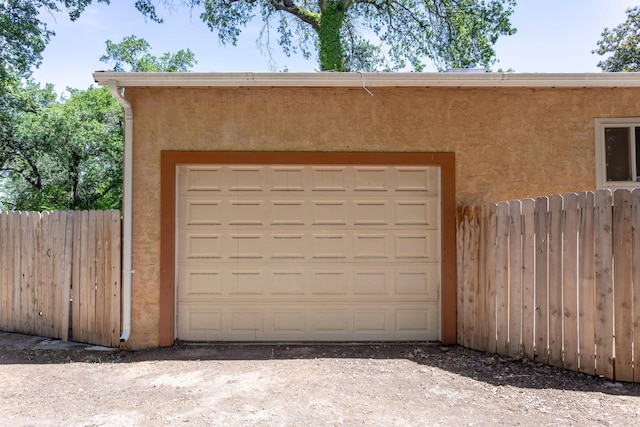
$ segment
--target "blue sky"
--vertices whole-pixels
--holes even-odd
[[[287,58],[275,47],[273,61],[256,47],[256,39],[262,24],[258,19],[243,31],[237,47],[220,45],[216,34],[209,31],[200,20],[196,10],[191,17],[189,10],[179,9],[172,11],[160,10],[166,23],[158,24],[144,19],[135,9],[131,0],[111,0],[111,5],[95,4],[89,6],[78,21],[71,23],[65,14],[43,15],[56,34],[44,52],[42,65],[33,74],[34,79],[42,83],[53,83],[59,92],[68,87],[84,89],[93,84],[92,71],[107,69],[107,64],[99,62],[99,57],[104,54],[106,39],[117,42],[132,34],[146,39],[151,45],[155,55],[190,48],[195,54],[198,63],[192,71],[207,72],[229,72],[244,71],[265,72],[286,69],[293,72],[313,72],[317,67],[315,60],[304,60],[300,56]],[[511,21],[518,31],[514,36],[502,38],[496,46],[498,62],[494,68],[513,69],[518,72],[598,72],[597,64],[599,57],[591,52],[605,27],[614,27],[626,20],[625,9],[640,4],[637,0],[519,0]]]

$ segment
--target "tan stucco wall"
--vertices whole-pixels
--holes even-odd
[[[458,204],[474,204],[591,189],[595,187],[594,117],[640,117],[639,89],[606,88],[373,88],[374,97],[360,89],[320,88],[127,88],[126,95],[134,107],[133,247],[132,336],[127,345],[132,348],[158,345],[160,218],[160,154],[161,150],[207,151],[390,151],[456,152],[456,197]]]

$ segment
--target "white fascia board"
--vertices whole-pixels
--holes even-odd
[[[477,73],[460,72],[440,73],[349,73],[327,72],[303,73],[175,73],[128,73],[98,71],[93,73],[94,80],[100,85],[107,85],[110,80],[114,80],[119,87],[337,87],[365,87],[369,88],[382,87],[640,87],[640,73]]]

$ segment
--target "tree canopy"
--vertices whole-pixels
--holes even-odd
[[[51,84],[44,87],[28,81],[24,86],[11,88],[16,95],[15,106],[10,113],[12,123],[1,128],[8,131],[1,139],[0,175],[4,178],[4,194],[0,203],[9,209],[33,210],[84,209],[109,209],[119,207],[122,182],[122,114],[121,107],[106,88],[82,90],[72,90],[69,98],[59,102]]]
[[[187,4],[196,9],[201,8],[201,18],[211,30],[216,32],[221,43],[235,45],[243,28],[257,16],[261,17],[264,25],[260,35],[262,42],[268,45],[271,28],[276,28],[278,35],[277,40],[285,54],[300,52],[307,58],[317,51],[321,70],[349,71],[395,70],[411,66],[416,71],[423,71],[425,58],[432,61],[440,69],[455,67],[488,67],[495,62],[494,45],[500,36],[515,34],[509,20],[516,2],[512,0],[276,0],[188,0]],[[151,0],[144,0],[147,12],[155,14],[155,9]]]
[[[179,4],[200,11],[200,18],[212,31],[216,32],[221,43],[235,44],[243,28],[255,18],[262,19],[263,25],[259,39],[269,50],[271,33],[275,28],[277,42],[287,56],[298,52],[308,58],[316,53],[320,70],[351,71],[396,70],[409,67],[417,71],[424,70],[426,60],[433,62],[439,70],[454,67],[490,67],[495,61],[494,45],[500,36],[515,34],[509,20],[517,0],[221,0],[186,0]],[[38,17],[41,12],[67,10],[72,21],[77,19],[88,5],[95,1],[109,4],[109,0],[3,0],[0,4],[0,73],[8,69],[23,75],[41,60],[41,53],[50,37],[54,35]],[[135,7],[151,20],[163,22],[156,12],[156,4],[177,7],[172,0],[135,0]],[[147,53],[144,46],[139,45],[142,62]],[[138,42],[122,40],[130,45]],[[181,60],[189,60],[188,55]],[[129,64],[134,68],[135,62]]]
[[[41,55],[49,40],[54,34],[40,18],[41,13],[56,12],[66,9],[71,19],[76,20],[92,0],[1,0],[0,5],[0,79],[9,78],[10,73],[17,74],[23,77],[28,77],[33,67],[37,67],[43,59]],[[96,2],[108,3],[110,0],[96,0]]]
[[[596,65],[604,71],[615,72],[635,72],[640,71],[640,7],[626,9],[627,20],[613,29],[605,28],[601,34],[602,39],[597,42],[598,48],[592,52],[602,56],[610,55]]]
[[[125,70],[125,66],[128,66],[128,70],[134,72],[183,72],[187,71],[197,63],[194,53],[190,49],[180,50],[174,54],[167,52],[160,57],[155,56],[150,53],[151,47],[149,43],[144,39],[132,35],[124,38],[120,43],[115,43],[110,40],[106,40],[106,54],[101,57],[99,61],[112,64],[112,71],[120,72]]]
[[[0,194],[0,209],[33,210],[98,209],[119,209],[121,204],[122,182],[123,116],[121,107],[111,94],[108,88],[68,89],[70,96],[59,100],[51,85],[42,86],[10,70],[6,70],[4,79],[0,79],[0,179],[3,188]],[[160,59],[149,53],[151,47],[145,40],[132,36],[119,43],[106,42],[109,48],[104,60],[116,62],[119,69],[129,65],[136,71],[187,71],[195,61],[193,53],[182,50],[175,54],[165,53]]]

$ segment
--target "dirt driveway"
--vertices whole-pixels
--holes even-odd
[[[0,333],[0,425],[15,426],[111,426],[214,425],[260,426],[264,425],[323,426],[346,425],[386,426],[579,425],[640,425],[640,385],[616,383],[521,361],[512,361],[457,347],[443,348],[437,345],[180,345],[172,348],[137,352],[110,352],[89,350],[84,347],[15,343],[25,336]]]

